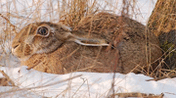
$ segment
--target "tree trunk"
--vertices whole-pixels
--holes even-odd
[[[148,26],[149,30],[157,36],[159,36],[158,37],[160,41],[160,46],[162,49],[164,54],[163,58],[165,62],[164,65],[166,64],[166,67],[164,68],[171,69],[175,69],[176,67],[176,0],[158,0],[152,13],[149,19]]]
[[[168,32],[172,30],[176,29],[176,0],[158,0],[152,13],[149,19],[148,26],[151,32],[155,34],[157,36],[158,36],[163,32]]]

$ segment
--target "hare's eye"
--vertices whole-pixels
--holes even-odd
[[[47,27],[41,26],[43,27],[39,27],[37,31],[37,35],[38,34],[42,36],[47,37],[49,35],[49,31]]]

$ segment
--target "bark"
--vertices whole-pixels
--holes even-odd
[[[158,36],[162,33],[164,32],[168,32],[172,30],[176,29],[176,0],[158,0],[152,13],[149,19],[148,26],[152,33],[153,33],[157,36]]]
[[[164,54],[163,57],[165,63],[163,63],[166,67],[164,68],[169,69],[175,69],[176,67],[176,0],[158,0],[152,13],[149,19],[148,26],[150,31],[156,35],[157,36],[158,36],[160,42],[160,46],[162,49]]]

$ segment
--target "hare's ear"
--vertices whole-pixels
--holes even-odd
[[[36,33],[37,36],[48,37],[50,34],[50,27],[47,25],[42,25],[38,27]]]
[[[86,38],[78,37],[70,33],[69,36],[70,36],[68,40],[66,41],[73,41],[77,43],[78,44],[86,46],[109,46],[109,44],[103,39],[92,39]]]
[[[109,46],[109,45],[105,40],[101,39],[92,39],[82,38],[78,38],[74,41],[77,43],[81,45],[88,46]]]

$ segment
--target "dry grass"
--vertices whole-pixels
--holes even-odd
[[[22,3],[19,4],[18,1],[12,0],[8,2],[6,2],[0,1],[0,8],[4,9],[0,11],[0,43],[1,47],[0,56],[0,60],[5,57],[3,56],[12,53],[5,50],[7,49],[4,47],[6,43],[10,43],[13,38],[15,35],[21,28],[30,23],[42,21],[49,21],[57,23],[60,22],[69,26],[73,27],[77,26],[79,21],[83,18],[89,15],[104,11],[106,12],[120,14],[124,16],[127,16],[131,18],[141,14],[139,9],[137,9],[136,0],[124,0],[120,3],[120,1],[116,0],[105,0],[101,2],[100,2],[96,0],[66,0],[54,1],[55,3],[52,2],[52,0],[48,0],[42,1],[41,0],[37,1],[34,0],[30,2],[25,2],[25,0],[21,1]],[[153,14],[150,18],[148,26],[149,26],[150,30],[158,36],[161,32],[167,32],[171,30],[176,29],[175,20],[175,15],[176,11],[172,5],[176,5],[176,1],[174,0],[172,2],[168,2],[168,1],[161,6],[162,5],[160,4],[166,0],[159,0],[161,1],[156,4],[156,6],[160,6],[156,11],[157,12],[159,11],[159,15],[158,13],[153,13]],[[163,69],[162,66],[163,61],[164,63],[164,58],[160,58],[160,61],[157,68],[155,72],[157,72],[156,77],[171,77],[167,74],[175,73],[175,70]],[[150,72],[146,72],[149,76],[154,73]],[[123,6],[120,9],[117,7],[120,4]],[[18,9],[20,5],[21,9]],[[165,6],[164,8],[163,10],[163,6]],[[6,64],[3,65],[6,66]],[[169,10],[167,11],[164,10]]]
[[[154,95],[155,94],[151,94],[139,93],[136,92],[132,93],[119,93],[114,95],[118,95],[119,98],[124,98],[133,97],[137,98],[135,97],[139,98],[137,97],[142,98],[163,98],[164,94]]]

